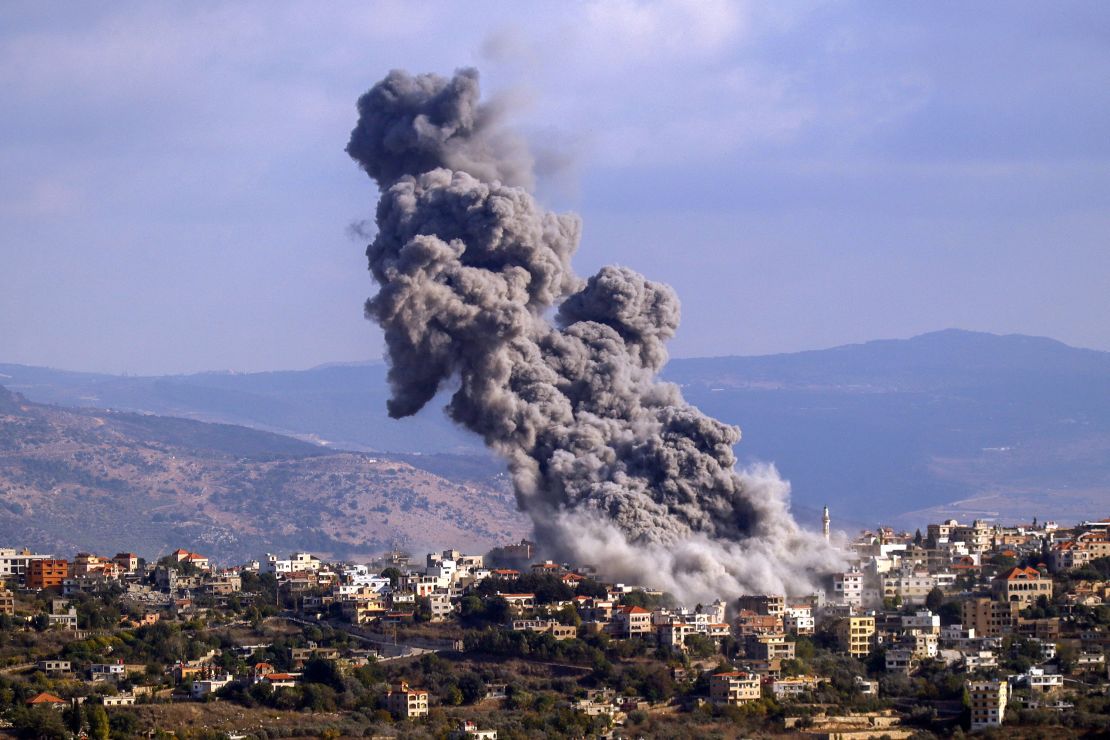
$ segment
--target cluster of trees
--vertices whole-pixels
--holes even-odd
[[[123,630],[110,635],[99,635],[67,643],[61,651],[61,658],[72,662],[78,667],[95,662],[103,662],[109,655],[113,661],[122,660],[127,663],[142,663],[160,665],[168,665],[181,660],[194,660],[221,646],[219,638],[207,632],[202,624],[197,622],[181,624],[165,622],[157,623],[132,630]]]
[[[606,660],[604,651],[579,639],[557,640],[548,633],[539,633],[528,631],[511,632],[499,629],[489,629],[481,631],[472,631],[467,633],[464,638],[465,649],[497,656],[566,663],[588,666],[595,666]]]
[[[91,701],[81,704],[73,704],[61,711],[48,707],[27,705],[28,700],[48,687],[40,674],[27,681],[16,681],[0,676],[0,705],[4,710],[4,717],[20,737],[50,740],[67,740],[84,730],[90,738],[102,740],[133,737],[138,730],[137,718],[129,711],[117,710],[109,715],[102,705]]]
[[[567,585],[557,576],[549,574],[539,574],[523,573],[514,579],[484,579],[474,588],[474,593],[482,597],[494,596],[499,592],[534,593],[536,605],[544,605],[562,601],[568,601],[579,595],[603,597],[607,594],[605,587],[595,581],[588,579],[580,582],[576,589]]]

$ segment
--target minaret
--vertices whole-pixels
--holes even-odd
[[[823,522],[823,534],[826,541],[830,541],[830,516],[828,506],[825,504],[823,511],[822,524]]]

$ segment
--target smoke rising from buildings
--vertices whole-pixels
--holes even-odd
[[[586,281],[574,274],[570,260],[579,243],[580,223],[575,215],[546,212],[530,195],[532,161],[524,144],[500,127],[501,111],[480,103],[477,72],[463,69],[450,78],[393,71],[358,100],[359,119],[346,150],[378,184],[377,234],[367,250],[370,269],[381,290],[366,303],[366,315],[383,327],[390,366],[389,414],[397,419],[418,412],[447,384],[458,384],[446,410],[451,419],[476,433],[507,460],[520,507],[532,517],[538,541],[556,556],[598,564],[608,576],[658,586],[690,599],[757,591],[798,593],[812,591],[820,575],[838,566],[840,556],[818,535],[800,530],[787,511],[789,488],[771,466],[737,473],[733,448],[740,430],[704,415],[684,400],[677,386],[656,379],[667,358],[665,344],[679,326],[679,301],[671,289],[623,267],[605,267]]]

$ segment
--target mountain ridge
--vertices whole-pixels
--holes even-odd
[[[0,541],[68,556],[77,551],[134,551],[150,558],[181,546],[198,549],[222,562],[242,562],[272,552],[308,549],[335,557],[367,556],[392,547],[420,548],[453,545],[479,551],[523,536],[529,529],[504,481],[485,471],[466,468],[453,475],[451,460],[390,457],[332,450],[298,440],[250,428],[91,408],[70,409],[34,403],[0,385]],[[438,467],[453,480],[431,471]]]
[[[1071,347],[1055,339],[948,329],[904,339],[886,339],[794,353],[671,360],[662,377],[681,385],[686,398],[709,414],[741,427],[744,435],[736,450],[742,464],[772,460],[794,484],[794,502],[798,511],[818,511],[825,502],[845,514],[859,510],[891,519],[952,504],[959,514],[961,501],[993,500],[1000,516],[1007,501],[1024,501],[1017,513],[1035,514],[1036,496],[1052,490],[1074,513],[1097,514],[1089,509],[1110,498],[1110,352]],[[454,427],[441,413],[442,397],[412,419],[390,420],[383,411],[388,393],[384,364],[339,364],[303,371],[124,378],[0,364],[0,379],[39,401],[73,405],[94,404],[252,426],[352,450],[383,450],[408,453],[453,453],[497,467],[478,439]]]

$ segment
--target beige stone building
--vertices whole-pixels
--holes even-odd
[[[408,682],[403,680],[392,687],[387,696],[387,708],[394,716],[400,719],[410,719],[427,716],[429,708],[429,695],[427,691],[410,688]]]
[[[760,699],[761,695],[760,680],[758,675],[741,671],[732,671],[711,675],[709,680],[710,698],[713,703],[739,706]]]
[[[990,681],[968,681],[967,688],[970,699],[971,725],[971,731],[999,725],[1003,722],[1009,693],[1009,688],[1006,680],[994,680]]]
[[[1017,621],[1021,606],[1019,603],[997,601],[983,597],[965,600],[962,604],[962,625],[964,629],[974,629],[975,637],[992,637],[1001,636],[1012,632]]]
[[[10,591],[6,589],[0,588],[0,614],[14,615],[15,611],[15,603],[14,594]]]
[[[1034,604],[1041,595],[1051,600],[1053,587],[1051,577],[1045,576],[1033,568],[1027,567],[1023,568],[1015,567],[995,578],[992,584],[992,594],[997,601],[1017,603],[1021,604],[1023,608]]]

